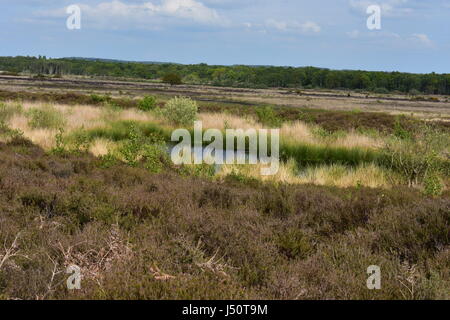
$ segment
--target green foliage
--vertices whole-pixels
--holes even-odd
[[[282,121],[282,119],[278,117],[273,107],[271,106],[266,106],[264,107],[256,108],[256,114],[258,118],[259,122],[261,122],[263,125],[268,126],[273,128],[277,127],[281,127]]]
[[[214,176],[216,172],[215,167],[214,165],[209,165],[205,163],[201,163],[203,164],[196,164],[184,167],[188,175],[192,175],[197,177],[210,178]]]
[[[134,63],[76,59],[40,59],[36,57],[0,57],[0,69],[11,72],[31,71],[36,74],[68,74],[98,76],[107,76],[148,79],[163,79],[172,84],[179,84],[182,78],[189,82],[212,85],[257,88],[280,87],[284,88],[307,89],[317,88],[373,91],[381,93],[390,92],[400,92],[407,93],[416,90],[425,94],[450,94],[450,74],[414,74],[394,72],[377,72],[346,70],[339,71],[320,68],[308,67],[293,68],[264,66],[246,66],[242,65],[230,66],[211,66],[204,64],[189,65],[169,64],[152,64]]]
[[[83,127],[75,133],[74,138],[74,142],[72,152],[75,153],[86,153],[88,152],[92,142],[90,137],[87,131]]]
[[[426,175],[423,182],[424,186],[424,194],[429,196],[433,196],[437,197],[442,195],[444,188],[444,186],[439,177],[436,173],[433,172]]]
[[[400,121],[400,118],[397,118],[395,122],[394,129],[394,133],[393,131],[394,136],[398,138],[404,140],[413,138],[412,137],[412,133],[410,132],[406,129],[404,129]]]
[[[170,100],[166,103],[165,108],[161,110],[163,116],[168,120],[173,123],[177,125],[184,125],[189,126],[193,124],[197,117],[198,107],[197,103],[193,100],[189,98],[181,97],[175,97]]]
[[[159,135],[151,132],[149,135],[145,136],[141,130],[133,124],[130,128],[128,134],[128,138],[123,142],[121,147],[117,150],[119,157],[124,159],[125,163],[135,168],[141,160],[144,164],[144,167],[155,174],[161,171],[166,163],[168,163],[164,139]]]
[[[157,105],[157,102],[156,97],[147,95],[143,99],[138,102],[138,108],[143,111],[149,111],[155,109]]]
[[[436,129],[429,125],[425,125],[410,137],[405,138],[394,135],[392,139],[387,143],[384,149],[384,165],[393,170],[402,174],[410,186],[417,185],[423,182],[425,178],[429,179],[428,184],[432,184],[435,180],[434,176],[445,170],[445,165],[444,154],[450,144],[448,134]]]
[[[172,85],[178,85],[182,84],[182,80],[180,76],[176,74],[172,73],[168,74],[166,74],[162,79],[163,82]]]
[[[128,134],[128,138],[121,147],[118,151],[119,153],[124,159],[127,164],[131,166],[136,166],[141,151],[143,139],[142,133],[137,130],[135,126],[132,126]]]
[[[7,124],[3,121],[0,120],[0,135],[1,137],[5,137],[8,139],[19,139],[23,138],[23,133],[21,130],[17,129],[13,129],[9,128]]]
[[[161,172],[164,168],[164,164],[169,162],[167,153],[165,149],[165,145],[161,143],[162,144],[146,144],[143,148],[143,152],[142,152],[144,163],[144,167],[148,170],[153,173],[157,173]]]
[[[257,185],[260,183],[259,182],[256,178],[248,176],[238,170],[233,169],[225,178],[225,181],[229,183],[235,183],[249,185]]]
[[[66,122],[62,113],[52,106],[48,105],[43,106],[45,107],[39,108],[33,108],[28,111],[27,114],[29,121],[28,123],[31,128],[40,129],[40,128],[45,129],[55,129],[60,128],[64,126]]]
[[[376,88],[372,91],[375,93],[380,94],[388,94],[389,92],[389,90],[383,87],[381,88]]]
[[[110,168],[119,163],[119,162],[116,156],[110,151],[107,154],[100,157],[100,167],[106,169]]]
[[[93,94],[91,94],[90,97],[91,101],[95,104],[107,103],[107,102],[111,101],[111,97],[103,95]]]
[[[55,146],[52,150],[51,153],[53,154],[60,155],[64,155],[67,151],[67,146],[66,142],[64,138],[64,130],[63,128],[59,128],[58,132],[55,137]]]

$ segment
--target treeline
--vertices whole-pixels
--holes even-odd
[[[26,72],[35,74],[56,75],[72,74],[76,75],[122,77],[155,80],[163,78],[166,74],[176,74],[182,77],[184,83],[193,84],[202,84],[251,88],[271,88],[275,87],[286,88],[310,89],[315,88],[356,90],[367,90],[379,93],[398,92],[414,94],[450,94],[450,74],[415,74],[395,72],[377,72],[346,70],[339,71],[312,67],[301,67],[245,66],[241,65],[231,66],[213,66],[205,64],[188,65],[172,64],[151,64],[147,63],[74,59],[49,59],[41,57],[0,57],[0,70],[12,72]]]

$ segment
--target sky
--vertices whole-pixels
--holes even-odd
[[[338,69],[393,71],[421,73],[450,73],[450,0],[314,0],[80,0],[0,0],[0,56],[28,55],[32,56],[43,55],[50,57],[89,57],[141,61],[156,61],[188,64],[205,63],[219,65],[245,64],[251,65],[310,66]],[[379,5],[381,29],[369,30],[367,21],[371,15],[366,9],[372,5]],[[80,10],[80,29],[68,29],[67,21],[74,22],[72,14],[66,11],[70,5],[77,5]]]

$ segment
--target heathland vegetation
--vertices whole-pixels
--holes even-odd
[[[450,74],[415,74],[395,72],[372,72],[347,70],[339,71],[320,68],[308,67],[295,68],[291,67],[251,66],[210,66],[206,64],[191,65],[127,62],[98,60],[92,59],[48,59],[44,57],[0,57],[0,70],[6,71],[13,74],[24,72],[33,74],[59,76],[67,74],[89,76],[105,76],[123,78],[132,78],[152,80],[162,80],[171,84],[178,84],[182,82],[190,84],[206,84],[220,86],[230,86],[252,88],[269,88],[273,87],[303,89],[329,89],[368,90],[382,94],[393,92],[408,93],[421,100],[420,94],[435,94],[450,95]]]
[[[56,299],[60,298],[137,299],[448,299],[450,261],[449,238],[450,213],[449,172],[449,130],[445,125],[428,123],[408,117],[358,112],[337,112],[276,107],[228,107],[179,97],[165,100],[150,96],[135,100],[90,94],[30,94],[23,100],[11,92],[0,105],[0,242],[5,245],[0,248],[0,299]],[[181,126],[191,128],[195,119],[203,121],[203,128],[280,128],[282,164],[277,176],[260,177],[258,165],[225,165],[220,168],[207,165],[175,166],[168,157],[167,146],[172,130]],[[74,264],[83,270],[82,290],[69,292],[65,285],[67,267]],[[383,273],[383,290],[371,291],[366,288],[367,268],[379,264]]]

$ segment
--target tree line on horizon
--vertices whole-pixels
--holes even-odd
[[[100,76],[132,78],[150,80],[157,80],[162,79],[168,75],[178,75],[184,83],[251,88],[284,88],[307,89],[338,89],[371,91],[377,93],[402,92],[414,95],[421,94],[433,94],[450,95],[450,74],[419,74],[395,72],[384,72],[353,70],[334,70],[312,67],[245,66],[246,65],[220,66],[203,64],[185,65],[172,63],[154,64],[147,63],[78,59],[71,58],[49,59],[44,56],[34,57],[19,57],[0,57],[0,70],[15,73],[27,73],[45,75],[67,75]]]

